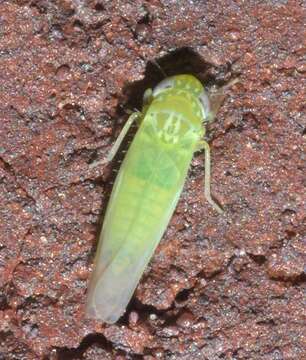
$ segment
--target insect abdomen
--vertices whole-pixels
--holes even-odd
[[[116,201],[111,207],[112,219],[110,219],[114,232],[118,233],[118,236],[122,237],[122,241],[126,241],[127,237],[131,241],[145,241],[146,238],[150,239],[151,234],[157,230],[160,226],[161,219],[164,215],[166,209],[170,207],[176,197],[180,194],[183,183],[181,172],[177,168],[175,163],[171,157],[171,153],[166,152],[164,149],[160,149],[154,144],[150,146],[148,142],[144,148],[143,143],[146,139],[138,139],[137,143],[133,144],[134,151],[127,155],[127,164],[123,164],[122,174],[119,174],[120,187],[116,195]],[[145,149],[140,152],[140,148]]]
[[[183,155],[171,150],[166,150],[158,144],[149,141],[144,131],[140,131],[130,148],[118,175],[107,212],[98,249],[96,261],[97,266],[91,288],[89,292],[88,313],[107,322],[114,322],[121,316],[144,271],[170,220],[180,195],[193,152]],[[180,158],[180,169],[177,168],[176,155]]]

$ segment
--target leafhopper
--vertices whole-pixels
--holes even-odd
[[[142,111],[131,114],[104,163],[112,160],[131,125],[136,121],[139,126],[137,132],[127,152],[116,179],[107,209],[94,262],[94,268],[89,287],[87,303],[87,316],[108,323],[115,323],[124,312],[147,265],[164,233],[178,202],[193,155],[198,150],[205,149],[205,164],[204,193],[207,200],[217,212],[222,213],[221,207],[212,199],[210,191],[210,151],[208,143],[204,140],[205,130],[205,123],[212,120],[224,96],[223,92],[224,88],[220,90],[215,102],[211,102],[208,95],[200,81],[191,75],[182,74],[166,78],[153,89],[147,89],[144,95]]]

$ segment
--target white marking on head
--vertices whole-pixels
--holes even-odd
[[[157,85],[153,90],[153,95],[155,98],[158,94],[166,89],[170,88],[174,86],[174,82],[172,78],[166,78]]]

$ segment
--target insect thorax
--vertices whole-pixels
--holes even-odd
[[[199,103],[196,99],[186,92],[175,91],[175,93],[161,94],[155,99],[154,99],[147,112],[146,119],[157,137],[163,142],[169,144],[186,143],[184,142],[194,141],[202,136],[203,132],[202,123],[202,114]]]

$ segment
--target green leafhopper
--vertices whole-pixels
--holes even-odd
[[[205,150],[205,168],[204,191],[207,200],[220,214],[223,210],[212,200],[210,192],[210,153],[208,143],[203,140],[205,133],[205,122],[212,120],[223,97],[222,88],[214,105],[210,100],[200,81],[193,76],[184,74],[166,78],[153,89],[149,89],[145,91],[142,111],[133,113],[128,119],[105,162],[111,161],[132,123],[136,121],[139,127],[126,155],[116,179],[107,209],[94,263],[94,269],[89,288],[87,304],[87,316],[109,323],[115,323],[124,312],[142,275],[170,220],[180,196],[194,152],[203,149]]]

